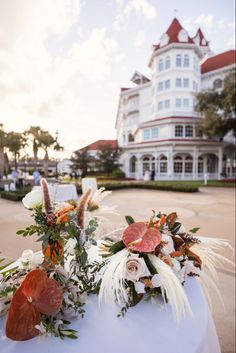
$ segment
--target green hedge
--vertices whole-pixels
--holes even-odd
[[[133,188],[144,189],[159,190],[166,191],[187,192],[198,192],[199,190],[197,186],[187,185],[176,184],[176,185],[165,183],[167,184],[160,184],[148,182],[144,183],[140,182],[123,182],[118,183],[114,182],[110,183],[102,182],[104,183],[98,183],[99,188],[100,187],[104,187],[108,190],[113,190],[128,189]],[[78,193],[82,193],[81,186],[77,184],[77,189]]]
[[[25,194],[24,194],[13,192],[2,191],[0,195],[1,195],[1,198],[13,201],[20,201],[24,198]]]

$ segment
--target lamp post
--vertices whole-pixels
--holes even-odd
[[[58,149],[56,149],[56,180],[58,180],[58,164],[57,155]],[[59,134],[57,129],[55,134],[56,136],[55,140],[56,144],[56,148],[57,147],[58,141],[58,136]]]

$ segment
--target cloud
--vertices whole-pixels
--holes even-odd
[[[139,47],[143,45],[141,44],[144,44],[146,37],[146,35],[144,31],[142,30],[138,31],[138,32],[135,39],[134,44],[135,47]]]
[[[156,8],[151,4],[150,4],[148,0],[132,0],[126,1],[120,0],[116,0],[116,1],[118,5],[118,12],[116,16],[114,21],[113,26],[115,30],[119,31],[124,23],[126,23],[129,18],[133,13],[137,15],[141,15],[147,20],[151,20],[155,18],[156,16]]]
[[[195,21],[196,24],[203,25],[207,28],[211,28],[213,27],[214,17],[212,14],[206,14],[208,15],[202,14],[196,18]]]
[[[16,0],[1,1],[0,22],[0,119],[6,130],[22,131],[32,125],[39,125],[53,133],[58,129],[63,143],[72,144],[68,141],[75,141],[79,144],[80,139],[91,138],[97,138],[99,128],[94,121],[98,115],[98,106],[102,111],[102,104],[94,87],[97,81],[104,87],[104,81],[110,73],[114,62],[123,60],[124,54],[118,51],[118,43],[108,32],[106,28],[93,28],[81,37],[80,23],[81,1],[77,0],[41,0],[37,2],[26,0],[22,2]],[[68,41],[68,37],[73,29],[73,40]],[[110,130],[110,124],[104,131]],[[91,107],[88,107],[88,102],[91,102]]]

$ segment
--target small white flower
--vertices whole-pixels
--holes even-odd
[[[74,255],[75,253],[75,249],[77,242],[78,241],[74,238],[70,238],[67,242],[65,248],[66,252],[71,255]]]
[[[35,327],[38,331],[39,329],[40,334],[45,335],[47,333],[46,330],[46,329],[42,322],[41,321],[40,325],[35,325]]]
[[[151,280],[153,287],[157,288],[161,286],[163,283],[162,279],[160,274],[155,274],[152,278]]]
[[[135,282],[135,290],[137,293],[138,294],[142,294],[146,293],[145,288],[145,287],[144,283],[143,283],[139,281],[137,282]]]
[[[177,233],[178,234],[185,234],[186,232],[186,231],[185,227],[181,224],[181,226]]]
[[[22,202],[25,208],[29,209],[33,209],[37,206],[43,203],[43,193],[41,189],[37,190],[34,190],[25,195],[25,196],[22,200]]]
[[[34,254],[34,253],[31,249],[27,249],[23,251],[21,256],[20,259],[19,259],[23,268],[26,268],[30,266],[30,262]]]
[[[44,259],[44,257],[42,253],[40,252],[36,252],[38,253],[34,253],[32,257],[29,262],[30,262],[30,268],[33,269],[34,269],[43,263]]]
[[[161,250],[164,255],[168,255],[173,252],[175,251],[174,244],[172,237],[164,233],[162,235],[162,241],[166,242],[167,244],[163,246],[162,250]]]

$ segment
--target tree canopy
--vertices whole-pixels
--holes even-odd
[[[236,79],[236,72],[234,69],[226,76],[223,82],[223,88],[215,90],[211,89],[200,93],[197,96],[197,102],[195,107],[196,111],[200,113],[202,120],[199,127],[199,131],[205,135],[209,138],[217,138],[221,141],[227,133],[233,129],[236,129],[236,86],[235,87]]]

